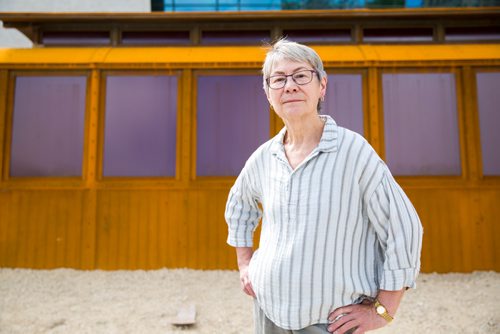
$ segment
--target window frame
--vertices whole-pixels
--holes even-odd
[[[198,78],[201,76],[241,76],[246,75],[250,76],[255,75],[262,77],[261,69],[257,68],[251,69],[240,67],[233,67],[226,69],[202,69],[193,71],[191,104],[192,102],[192,109],[191,119],[193,119],[193,123],[191,137],[191,150],[192,154],[191,159],[192,163],[190,169],[190,179],[191,181],[201,185],[211,186],[211,187],[219,185],[223,187],[232,184],[237,176],[197,176],[197,132],[198,128],[197,119]],[[281,130],[282,126],[280,126],[281,120],[275,113],[274,114],[269,107],[269,136],[266,140],[270,139],[276,135]],[[262,93],[264,97],[265,95],[264,89]]]
[[[89,29],[82,30],[73,28],[65,29],[49,28],[40,30],[38,36],[39,44],[49,47],[55,48],[60,47],[74,47],[78,48],[93,47],[98,46],[105,47],[113,45],[112,36],[112,31],[108,29],[104,28],[94,27],[89,27]],[[94,33],[98,35],[101,34],[107,38],[107,42],[96,42],[98,43],[88,41],[84,42],[80,41],[79,38],[85,39],[85,34],[91,34]],[[46,34],[50,36],[52,34],[66,36],[61,38],[73,39],[73,42],[51,42],[47,43],[43,41],[47,37]],[[95,38],[99,39],[99,37],[89,37],[90,39]]]
[[[325,70],[327,75],[361,75],[362,102],[361,100],[362,106],[363,128],[363,132],[362,136],[371,143],[371,136],[372,134],[370,124],[371,124],[370,119],[369,96],[368,85],[368,69],[363,67],[347,69],[344,68],[328,67],[325,66]],[[329,98],[328,96],[325,96],[325,100]]]
[[[484,175],[483,164],[483,154],[481,140],[481,136],[480,115],[478,94],[477,77],[478,73],[500,73],[500,68],[498,67],[476,66],[471,69],[471,74],[469,78],[469,82],[471,86],[471,99],[472,106],[470,107],[471,111],[471,126],[473,129],[472,133],[473,143],[473,149],[475,152],[475,158],[472,162],[473,166],[477,171],[477,176],[480,181],[484,183],[500,184],[500,175]]]
[[[142,70],[128,69],[124,70],[118,69],[104,69],[100,72],[99,85],[99,105],[98,126],[97,143],[96,176],[96,182],[104,186],[118,186],[143,185],[155,185],[159,184],[171,186],[178,184],[181,180],[181,176],[182,124],[183,124],[182,113],[183,108],[182,101],[182,93],[183,77],[180,70],[157,69],[159,70],[149,69]],[[105,128],[107,80],[108,76],[127,76],[173,76],[177,78],[177,95],[176,118],[176,134],[175,163],[175,171],[174,176],[104,176],[104,150]]]
[[[7,98],[5,124],[5,138],[3,152],[3,166],[2,177],[3,181],[11,185],[33,185],[37,187],[52,187],[57,186],[78,187],[82,186],[87,179],[88,153],[88,140],[90,107],[91,71],[87,70],[51,69],[52,70],[35,69],[31,70],[13,70],[8,72],[6,80],[7,82],[6,88]],[[11,150],[12,142],[16,81],[18,77],[85,77],[86,82],[85,87],[85,101],[82,146],[82,163],[80,176],[16,176],[14,177],[10,176],[10,169],[12,154]]]
[[[446,182],[453,184],[457,182],[462,183],[470,178],[470,170],[468,165],[469,157],[466,147],[465,128],[466,128],[465,119],[463,88],[462,70],[458,68],[454,68],[450,66],[431,66],[423,68],[417,67],[389,67],[385,66],[379,68],[378,79],[378,84],[380,88],[378,94],[379,111],[378,120],[380,132],[380,149],[379,153],[384,162],[386,159],[385,122],[384,104],[383,97],[383,74],[450,74],[454,76],[456,100],[455,101],[457,109],[457,119],[458,143],[461,173],[457,175],[445,174],[447,175],[398,175],[393,173],[396,178],[405,181],[430,181],[431,183],[435,181]]]

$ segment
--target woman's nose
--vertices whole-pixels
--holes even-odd
[[[298,86],[290,76],[285,83],[285,91],[289,92],[290,91],[296,91],[298,90]]]

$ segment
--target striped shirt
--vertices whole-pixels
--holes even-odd
[[[413,287],[420,268],[420,257],[422,238],[422,227],[414,207],[392,176],[385,164],[363,137],[347,129],[337,126],[330,116],[322,116],[326,121],[320,143],[295,170],[291,168],[285,155],[283,140],[286,129],[257,149],[250,157],[229,193],[225,215],[228,226],[228,244],[235,247],[252,247],[254,231],[262,216],[262,228],[259,249],[253,254],[249,267],[249,277],[261,308],[269,319],[282,328],[296,330],[315,324],[328,322],[327,317],[337,307],[358,302],[365,296],[375,297],[379,290],[400,290],[406,287]]]

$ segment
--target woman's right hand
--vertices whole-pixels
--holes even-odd
[[[240,267],[240,283],[243,291],[248,295],[254,298],[256,298],[256,296],[249,278],[248,271],[248,266],[242,266],[244,267]]]
[[[236,247],[236,251],[237,255],[238,265],[240,276],[240,283],[243,291],[248,295],[256,299],[256,296],[249,278],[248,270],[250,262],[252,258],[254,252],[252,247]]]

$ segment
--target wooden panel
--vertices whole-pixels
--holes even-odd
[[[471,270],[491,270],[500,271],[500,190],[485,190],[478,193],[479,205],[476,205],[477,215],[468,233],[477,232],[476,239],[471,241],[472,247],[476,249],[477,262],[473,264]]]
[[[226,244],[227,231],[223,216],[228,189],[200,189],[183,191],[157,190],[97,190],[95,269],[151,269],[164,267],[175,268],[186,267],[200,269],[236,269],[234,250]],[[475,270],[500,270],[500,252],[498,247],[500,232],[497,218],[500,214],[500,190],[428,189],[406,189],[420,216],[424,227],[424,237],[422,257],[422,272],[469,272]],[[83,230],[81,213],[87,205],[88,192],[69,190],[47,190],[25,191],[16,190],[0,192],[0,267],[44,268],[67,267],[91,269],[81,261],[83,248],[89,233]]]
[[[424,190],[426,191],[406,191],[416,208],[422,222],[424,229],[424,234],[422,252],[422,271],[426,272],[435,271],[445,272],[452,271],[459,271],[463,270],[463,265],[462,260],[463,256],[461,247],[463,239],[461,220],[464,216],[461,211],[466,211],[466,206],[463,199],[457,191],[439,190],[434,191]],[[458,210],[454,210],[455,206]]]
[[[426,189],[422,190],[406,190],[416,208],[424,227],[424,234],[422,254],[422,272],[469,272],[475,270],[500,270],[499,251],[495,246],[500,240],[500,235],[496,217],[500,214],[500,194],[499,190],[486,191],[476,190]]]
[[[196,238],[188,238],[191,242],[188,252],[190,254],[196,254],[196,261],[194,268],[205,269],[232,268],[236,264],[236,260],[231,256],[234,250],[226,244],[227,234],[227,226],[224,219],[225,204],[227,199],[228,190],[218,190],[214,191],[200,191],[192,192],[189,197],[189,202],[195,205],[196,210],[190,209],[188,224],[193,234],[189,234]]]
[[[229,189],[204,190],[166,191],[153,190],[129,191],[100,191],[99,204],[98,231],[97,267],[106,269],[119,268],[137,268],[148,269],[164,267],[206,269],[236,269],[236,259],[234,249],[226,244],[227,226],[224,220],[224,210]]]
[[[15,267],[15,260],[18,244],[17,232],[11,227],[17,225],[13,208],[15,204],[10,193],[2,190],[0,193],[0,267]]]
[[[164,267],[184,267],[204,269],[234,268],[235,259],[230,248],[225,243],[227,232],[223,216],[228,191],[187,191],[137,190],[133,191],[121,190],[103,190],[98,192],[97,215],[97,257],[96,264],[97,268],[110,269],[128,268],[133,269],[148,269]]]
[[[61,267],[80,267],[80,252],[82,197],[79,192],[64,190],[54,190],[50,191],[12,191],[2,192],[0,207],[2,211],[1,216],[0,233],[2,242],[1,247],[0,266],[7,267],[52,268]]]

